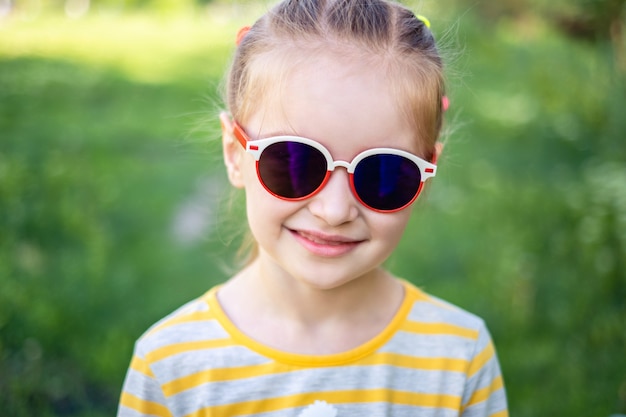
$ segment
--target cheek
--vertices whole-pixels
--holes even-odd
[[[256,167],[256,163],[249,155],[242,167],[241,171],[242,175],[243,185],[245,191],[248,214],[253,214],[256,209],[261,209],[265,203],[266,197],[271,197],[260,182],[257,175]]]
[[[370,222],[371,225],[376,224],[376,233],[389,244],[391,251],[395,248],[399,242],[406,228],[411,215],[411,210],[409,208],[393,214],[376,214],[379,218],[377,222]]]
[[[277,235],[273,226],[277,223],[276,215],[276,211],[266,204],[264,196],[260,193],[266,193],[265,190],[254,187],[246,186],[246,214],[248,225],[253,236],[257,242],[264,242],[271,236]],[[267,197],[272,197],[268,195]]]
[[[266,198],[270,197],[259,182],[257,178],[255,163],[253,160],[246,160],[241,170],[244,190],[245,194],[246,214],[247,220],[252,233],[257,241],[258,241],[264,226],[268,220],[267,216],[272,212],[266,208]]]
[[[244,183],[246,199],[246,208],[247,220],[252,233],[256,240],[261,242],[276,238],[280,233],[283,224],[285,220],[293,211],[293,203],[283,201],[271,195],[257,179],[255,168],[253,167],[244,173]]]
[[[242,178],[246,189],[250,186],[254,185],[254,183],[258,183],[257,175],[256,170],[256,162],[250,155],[246,154],[243,156],[243,160],[240,165]]]

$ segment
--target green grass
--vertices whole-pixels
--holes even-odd
[[[0,404],[11,415],[95,413],[112,415],[134,339],[154,321],[225,277],[218,260],[225,254],[218,239],[201,238],[193,244],[184,244],[173,231],[180,208],[198,195],[219,196],[220,180],[213,195],[200,186],[216,175],[218,129],[212,120],[220,100],[215,90],[227,61],[224,46],[214,32],[224,28],[202,22],[154,22],[147,18],[133,17],[116,23],[99,21],[75,22],[54,18],[40,22],[10,22],[3,30],[0,58],[0,195],[2,211],[0,246],[0,327],[2,334],[0,349]],[[217,201],[207,201],[209,207],[217,206]]]
[[[16,19],[0,21],[0,403],[5,414],[16,416],[112,416],[134,341],[151,323],[228,276],[224,268],[236,246],[237,218],[225,215],[222,202],[230,194],[222,172],[218,139],[219,85],[239,22],[228,18],[228,9],[217,9],[211,14],[93,16],[81,21],[46,15],[34,21]],[[450,89],[452,108],[448,115],[452,128],[437,178],[416,208],[407,233],[389,264],[393,271],[438,295],[484,317],[492,331],[504,371],[512,415],[525,417],[586,415],[603,416],[626,411],[626,333],[626,203],[625,76],[614,69],[609,46],[573,43],[536,22],[521,29],[518,22],[502,20],[488,27],[468,12],[457,30],[465,51],[453,64]],[[181,235],[181,218],[198,222]],[[204,223],[208,227],[200,236],[191,233]],[[436,10],[425,11],[433,23]]]

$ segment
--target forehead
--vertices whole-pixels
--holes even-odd
[[[348,142],[352,137],[364,149],[370,147],[392,147],[417,152],[418,148],[414,130],[401,109],[389,68],[383,59],[374,59],[370,56],[358,56],[329,52],[304,57],[286,67],[280,80],[267,90],[251,115],[249,127],[264,135],[283,134],[294,134],[322,141],[331,140],[330,146],[341,147],[336,141]]]

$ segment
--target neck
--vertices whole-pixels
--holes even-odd
[[[338,317],[349,320],[356,319],[364,315],[374,314],[379,310],[376,305],[387,305],[387,297],[392,296],[396,289],[397,283],[388,272],[381,268],[377,268],[358,277],[347,280],[339,285],[325,286],[323,284],[313,283],[292,276],[272,262],[261,259],[253,264],[254,272],[250,275],[256,278],[258,289],[266,298],[266,303],[274,309],[277,315],[290,318],[303,324],[313,324],[322,322],[327,319],[335,321]]]
[[[221,289],[219,296],[223,308],[237,327],[245,333],[261,342],[282,350],[301,353],[335,353],[353,348],[376,336],[392,319],[403,299],[403,286],[387,272],[379,268],[334,288],[320,288],[304,283],[282,271],[267,265],[258,259]]]

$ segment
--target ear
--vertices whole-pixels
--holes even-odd
[[[437,142],[435,145],[433,159],[432,158],[432,163],[436,164],[440,157],[443,151],[444,147],[444,143],[441,142]]]
[[[244,153],[242,148],[236,139],[233,134],[234,129],[233,124],[229,116],[225,111],[220,114],[220,119],[222,131],[223,157],[230,183],[235,187],[240,188],[244,187],[243,177],[241,167]]]

